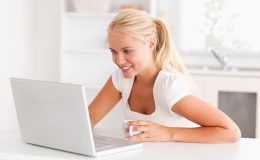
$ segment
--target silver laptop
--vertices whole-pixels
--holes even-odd
[[[96,156],[142,148],[142,143],[135,143],[125,140],[93,135],[88,110],[88,104],[86,98],[84,86],[69,84],[34,80],[11,78],[10,80],[15,104],[19,126],[20,128],[22,138],[24,142],[32,144],[51,148],[75,153],[92,156]]]

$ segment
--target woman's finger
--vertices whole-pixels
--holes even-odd
[[[134,136],[128,137],[129,140],[136,142],[148,141],[149,139],[149,137],[147,133],[143,132],[143,133],[138,134]]]
[[[142,132],[143,133],[148,131],[149,130],[148,127],[144,126],[134,126],[133,129],[134,132]]]
[[[143,120],[138,120],[134,121],[130,121],[129,124],[131,126],[144,126],[149,124],[149,121]]]

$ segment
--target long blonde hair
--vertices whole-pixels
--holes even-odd
[[[151,37],[155,38],[156,42],[156,46],[153,52],[155,59],[156,64],[159,68],[159,69],[182,74],[188,81],[191,85],[193,94],[200,95],[197,88],[186,68],[183,64],[178,55],[176,51],[173,47],[173,43],[171,42],[171,38],[167,28],[165,24],[161,20],[154,18],[150,17],[150,16],[147,12],[134,9],[122,9],[112,21],[108,27],[108,31],[114,31],[126,34],[130,36],[138,39],[146,43],[149,38]]]

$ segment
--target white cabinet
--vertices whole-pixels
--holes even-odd
[[[83,12],[76,12],[74,8],[73,2],[77,2],[72,0],[63,0],[61,4],[62,4],[61,22],[61,52],[60,56],[61,61],[60,68],[60,77],[61,81],[65,82],[82,84],[93,87],[100,88],[108,78],[115,68],[113,64],[111,59],[111,55],[107,47],[106,42],[106,29],[109,23],[114,15],[113,13],[105,13]]]
[[[241,76],[239,73],[236,75],[232,75],[232,73],[226,74],[200,74],[196,73],[192,75],[195,81],[200,89],[203,99],[209,103],[217,107],[228,115],[237,123],[240,128],[242,132],[242,136],[251,138],[255,137],[260,138],[260,82],[260,73],[254,76],[250,75],[246,76],[246,75]]]
[[[62,40],[61,49],[61,76],[61,81],[73,83],[78,83],[83,84],[87,86],[99,86],[103,85],[106,80],[115,68],[114,64],[112,63],[111,54],[108,49],[106,45],[106,29],[108,25],[112,18],[111,14],[99,14],[101,15],[93,14],[88,14],[84,15],[80,14],[65,14],[62,19],[62,31],[61,36]]]

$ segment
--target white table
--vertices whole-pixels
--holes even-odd
[[[145,142],[142,150],[130,151],[124,152],[102,157],[98,157],[97,159],[112,160],[123,160],[121,159],[130,160],[159,160],[163,159],[176,160],[219,160],[248,160],[246,159],[254,160],[252,159],[259,160],[260,158],[260,139],[254,139],[242,138],[238,143],[230,144],[206,144],[190,143],[168,142]],[[60,151],[51,149],[32,145],[23,143],[20,137],[19,131],[16,130],[12,131],[0,132],[0,160],[17,160],[15,159],[24,160],[69,160],[79,160],[94,159],[96,158]],[[110,135],[118,136],[118,132],[114,131],[105,130],[106,133],[104,133],[104,130],[96,130],[96,132],[105,134],[112,134]]]

